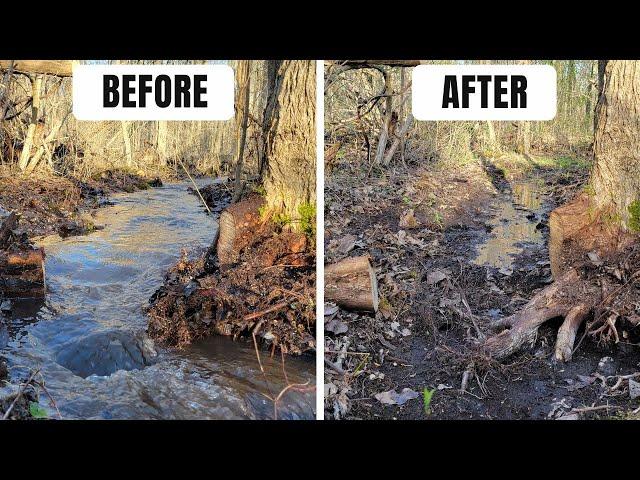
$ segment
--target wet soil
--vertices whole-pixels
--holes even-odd
[[[82,235],[101,227],[94,222],[93,213],[95,208],[109,204],[109,195],[122,192],[133,192],[163,185],[158,177],[147,178],[131,172],[117,171],[106,171],[84,180],[73,178],[49,175],[41,177],[21,177],[7,171],[0,172],[0,218],[12,212],[20,214],[19,231],[27,234],[29,238],[55,234],[63,236]]]
[[[375,316],[328,309],[331,331],[326,332],[326,358],[331,364],[326,373],[326,418],[376,419],[556,419],[598,418],[625,415],[639,405],[630,399],[627,387],[610,390],[618,375],[629,375],[640,371],[640,351],[630,338],[616,345],[599,345],[588,337],[583,340],[570,363],[557,365],[551,360],[559,321],[550,321],[541,328],[535,342],[501,364],[479,356],[476,350],[482,337],[490,334],[490,322],[516,312],[536,291],[552,282],[548,256],[548,213],[576,193],[586,174],[556,169],[535,169],[522,176],[506,176],[490,159],[480,159],[469,164],[441,169],[434,165],[394,169],[386,178],[366,178],[344,165],[326,181],[326,256],[329,263],[347,255],[370,254],[377,272],[381,294],[380,310]],[[382,403],[389,398],[378,394],[394,390],[399,394],[405,387],[416,393],[402,405]],[[423,390],[434,391],[427,415],[423,399]],[[462,376],[468,370],[466,392],[461,391]],[[416,222],[407,222],[407,211],[411,209]],[[349,234],[356,238],[352,243],[343,241]]]

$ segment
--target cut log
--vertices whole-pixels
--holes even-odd
[[[262,222],[260,215],[259,210],[264,204],[264,198],[258,195],[252,195],[246,199],[227,208],[221,213],[219,223],[219,235],[217,243],[217,254],[221,266],[230,265],[236,262],[241,250],[251,244],[252,240],[256,237],[256,229]]]
[[[45,277],[44,260],[45,256],[43,248],[35,248],[20,252],[0,253],[0,291],[5,298],[18,298],[41,297],[45,294]]]
[[[69,60],[0,60],[0,70],[10,70],[13,61],[13,71],[30,74],[44,74],[53,75],[61,77],[68,77],[72,76],[72,66],[73,62]]]
[[[13,231],[18,225],[18,217],[13,211],[10,215],[5,218],[0,228],[0,249],[4,250],[8,247]]]
[[[345,309],[373,312],[377,312],[379,300],[376,275],[368,256],[348,258],[334,264],[325,266],[325,299],[336,304]]]

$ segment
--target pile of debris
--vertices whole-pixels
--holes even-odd
[[[164,284],[150,299],[148,332],[151,337],[164,344],[181,348],[198,339],[217,334],[237,337],[251,335],[286,353],[299,354],[315,348],[315,249],[310,240],[303,234],[282,231],[272,222],[261,218],[259,211],[264,199],[256,194],[224,210],[220,218],[220,232],[218,240],[198,260],[190,261],[185,256],[167,273]]]

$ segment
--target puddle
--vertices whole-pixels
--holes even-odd
[[[489,231],[486,241],[477,248],[477,255],[473,262],[479,265],[495,267],[509,273],[515,256],[523,252],[523,243],[538,244],[543,243],[543,237],[539,224],[543,213],[542,200],[538,185],[535,181],[514,183],[511,186],[511,192],[502,192],[495,200],[492,209],[492,218],[487,224]]]
[[[285,386],[280,356],[261,355],[265,374],[260,371],[252,344],[223,338],[212,338],[179,351],[156,348],[145,333],[147,320],[142,310],[149,298],[162,283],[166,270],[178,260],[181,250],[202,251],[209,246],[218,227],[215,218],[204,214],[197,196],[188,194],[188,183],[176,183],[159,188],[112,196],[113,204],[96,211],[95,223],[106,227],[85,236],[62,239],[56,236],[39,240],[47,253],[45,266],[48,292],[46,301],[14,300],[10,312],[5,312],[7,330],[0,332],[0,355],[7,359],[13,377],[23,377],[32,369],[41,368],[48,389],[64,418],[207,419],[269,418],[273,416],[273,404],[263,394],[271,392],[277,395]],[[279,418],[315,418],[315,394],[290,390],[279,403]],[[315,384],[315,365],[310,358],[286,358],[288,382]],[[44,395],[40,401],[54,417],[55,412]]]

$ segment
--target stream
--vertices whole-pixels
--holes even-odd
[[[514,182],[511,186],[500,193],[492,206],[492,217],[488,224],[490,231],[488,238],[478,248],[474,263],[481,265],[496,267],[504,274],[511,274],[514,258],[522,252],[524,243],[535,244],[541,244],[544,240],[539,224],[543,211],[543,204],[538,184],[535,180]]]
[[[145,334],[147,320],[143,310],[149,298],[162,283],[165,272],[178,260],[182,248],[200,253],[212,242],[218,219],[206,215],[198,197],[187,192],[188,183],[174,183],[158,188],[110,197],[113,204],[96,210],[95,223],[105,227],[88,235],[62,239],[56,235],[37,242],[46,252],[47,295],[45,300],[24,299],[12,301],[11,309],[4,312],[8,326],[8,336],[0,345],[0,355],[7,359],[12,378],[26,378],[31,370],[40,368],[49,392],[64,419],[265,419],[274,417],[273,402],[264,395],[275,397],[286,386],[280,354],[270,358],[267,351],[260,352],[265,374],[260,369],[252,343],[216,336],[179,351],[157,347]],[[315,419],[315,394],[288,390],[278,403],[277,414],[278,419]],[[290,383],[315,383],[315,365],[311,358],[286,357],[284,367]],[[42,392],[39,401],[53,419],[58,417],[55,407]]]

